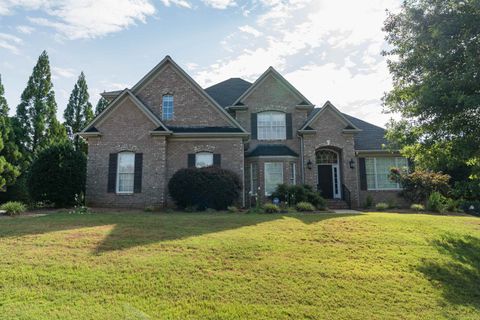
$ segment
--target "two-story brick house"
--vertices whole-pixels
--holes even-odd
[[[384,150],[384,129],[342,113],[328,101],[318,109],[271,66],[253,84],[238,78],[233,78],[203,89],[168,56],[130,89],[102,93],[111,103],[80,135],[89,141],[86,197],[89,205],[130,207],[163,206],[170,204],[167,187],[168,181],[176,171],[184,167],[216,165],[236,172],[244,181],[242,204],[248,203],[252,196],[267,197],[279,183],[296,184],[307,184],[319,190],[325,198],[356,207],[361,205],[369,194],[375,201],[396,200],[399,186],[388,179],[388,172],[391,166],[407,166],[405,159]]]

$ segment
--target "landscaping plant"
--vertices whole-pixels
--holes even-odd
[[[26,211],[26,207],[23,203],[14,201],[13,201],[2,204],[0,207],[0,210],[2,210],[6,211],[6,214],[11,216],[16,215],[18,215]]]
[[[271,203],[266,203],[263,207],[263,209],[265,213],[278,213],[280,212],[280,208],[276,205]]]
[[[297,211],[304,212],[310,212],[315,211],[315,208],[311,203],[307,202],[300,202],[296,204],[296,207]]]

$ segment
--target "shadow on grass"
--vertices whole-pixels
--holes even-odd
[[[75,214],[53,214],[41,217],[30,218],[4,219],[0,220],[0,238],[7,237],[18,237],[52,232],[113,225],[113,229],[109,233],[96,247],[93,253],[98,254],[105,252],[126,249],[158,242],[180,239],[250,226],[281,219],[287,217],[296,219],[306,224],[310,224],[333,218],[338,218],[350,216],[350,214],[294,214],[290,215],[276,214],[234,214],[212,213],[178,213],[164,214],[128,212],[124,213],[108,213],[79,215]]]
[[[433,245],[437,248],[439,252],[449,257],[448,261],[444,260],[440,262],[436,261],[427,262],[418,269],[426,275],[429,279],[439,283],[443,291],[444,298],[453,304],[470,305],[480,311],[480,238],[469,236],[457,236],[449,234],[436,241],[433,241]]]

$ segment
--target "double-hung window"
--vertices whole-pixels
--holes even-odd
[[[135,159],[135,154],[131,152],[122,152],[118,154],[117,180],[117,193],[134,193],[134,181]]]
[[[257,136],[258,140],[286,140],[286,117],[285,113],[279,112],[262,112],[257,114]]]
[[[283,183],[283,163],[279,162],[268,162],[264,164],[265,187],[265,195],[269,196],[275,191],[278,185]]]
[[[406,158],[400,157],[370,157],[365,159],[365,161],[367,184],[368,190],[396,190],[401,189],[400,185],[390,179],[390,169],[394,167],[403,170],[408,170],[408,162]]]
[[[197,152],[195,156],[195,166],[198,168],[213,166],[213,153],[207,152]]]
[[[169,120],[173,119],[174,109],[174,104],[173,95],[164,95],[162,101],[162,120]]]

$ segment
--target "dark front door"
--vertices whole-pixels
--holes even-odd
[[[333,183],[332,166],[330,165],[318,165],[318,189],[323,197],[327,199],[333,199]]]

